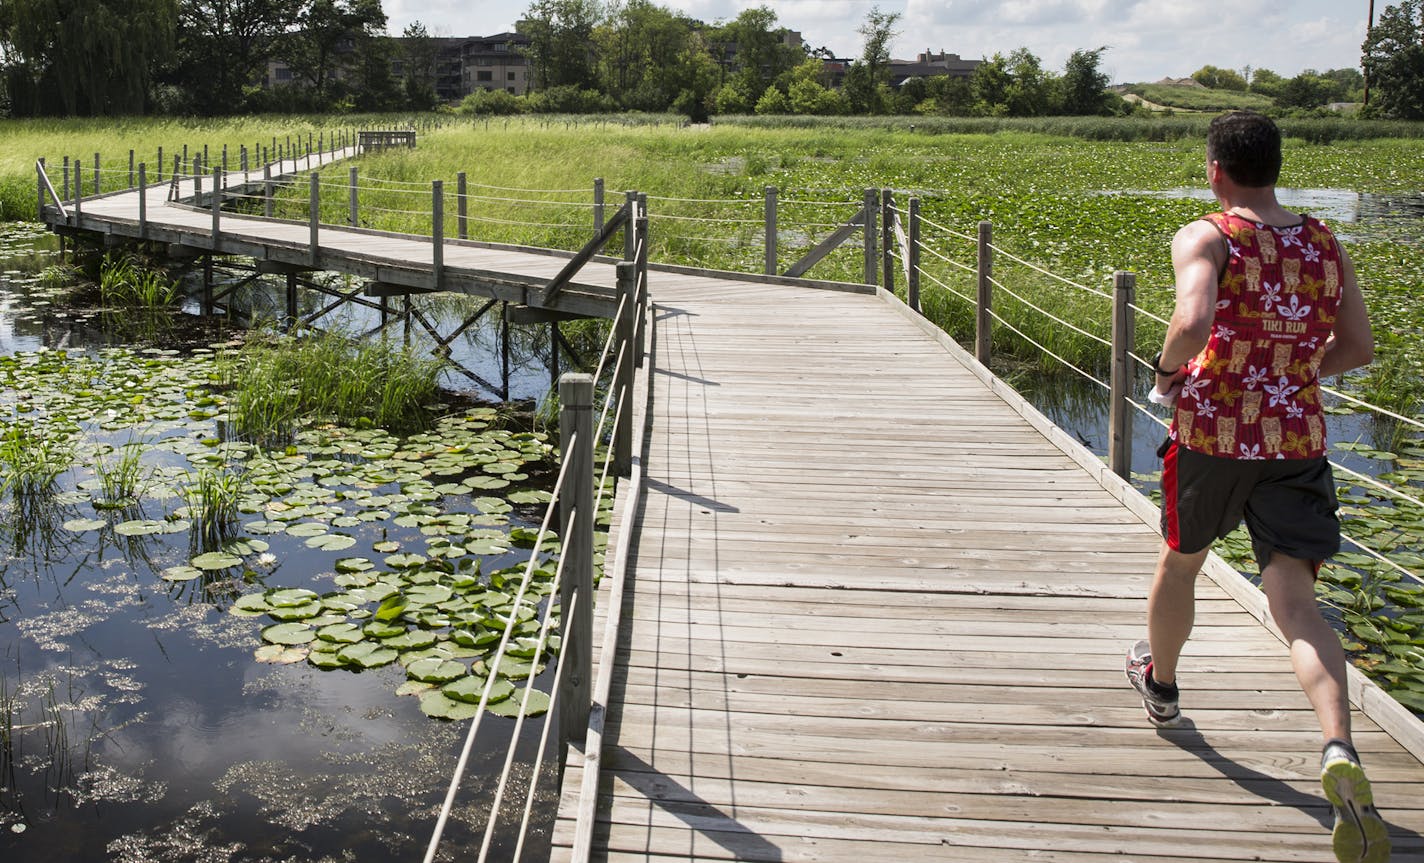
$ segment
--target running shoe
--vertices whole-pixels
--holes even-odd
[[[1160,727],[1176,726],[1180,719],[1178,691],[1176,686],[1164,687],[1152,679],[1152,660],[1149,641],[1141,640],[1134,644],[1127,654],[1126,665],[1126,677],[1143,700],[1143,705],[1150,722]]]
[[[1333,806],[1335,819],[1332,835],[1333,850],[1340,863],[1386,863],[1390,858],[1390,843],[1386,824],[1379,816],[1373,804],[1372,790],[1353,747],[1345,741],[1333,739],[1326,744],[1322,756],[1321,782],[1326,797]]]

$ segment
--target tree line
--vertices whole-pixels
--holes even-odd
[[[768,5],[746,9],[729,21],[709,25],[647,0],[532,0],[519,29],[530,41],[525,53],[537,90],[521,97],[501,90],[476,90],[460,107],[470,113],[645,111],[675,111],[698,119],[715,114],[914,114],[966,116],[1114,115],[1135,110],[1110,90],[1100,66],[1106,46],[1074,51],[1060,71],[1046,68],[1027,47],[983,59],[971,74],[912,77],[892,86],[890,50],[900,15],[872,8],[859,30],[863,50],[848,64],[793,37]],[[437,43],[419,22],[392,39],[380,0],[0,0],[0,108],[13,115],[225,114],[268,111],[377,111],[436,108]],[[1424,0],[1404,0],[1385,10],[1363,47],[1363,75],[1355,70],[1308,71],[1288,80],[1266,69],[1233,71],[1206,65],[1193,76],[1209,87],[1253,92],[1269,97],[1282,109],[1309,108],[1372,93],[1370,110],[1378,116],[1424,118]],[[276,59],[289,80],[267,81]]]

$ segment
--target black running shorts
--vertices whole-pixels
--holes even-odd
[[[1196,553],[1232,531],[1245,519],[1259,567],[1264,568],[1274,551],[1314,563],[1316,569],[1340,548],[1340,531],[1333,475],[1327,458],[1262,460],[1238,460],[1194,452],[1170,440],[1162,447],[1162,533],[1169,547],[1183,553]]]

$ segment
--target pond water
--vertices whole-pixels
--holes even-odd
[[[419,860],[427,845],[468,725],[427,717],[430,709],[463,709],[402,668],[421,658],[432,681],[449,680],[448,662],[467,680],[481,679],[488,637],[475,648],[455,637],[445,612],[453,607],[494,618],[510,610],[511,576],[529,556],[518,535],[538,523],[551,460],[546,436],[526,432],[530,422],[473,402],[506,387],[513,399],[537,400],[550,382],[537,331],[515,333],[506,384],[496,322],[474,327],[454,345],[454,358],[494,386],[451,372],[446,382],[462,396],[447,422],[409,439],[368,430],[328,428],[299,435],[284,451],[234,444],[221,426],[224,402],[208,388],[217,354],[206,346],[238,334],[231,319],[105,314],[68,305],[69,285],[46,284],[37,273],[56,259],[54,240],[33,226],[9,225],[0,242],[0,416],[7,441],[66,440],[73,460],[47,492],[0,497],[0,861]],[[485,722],[438,859],[464,858],[476,850],[513,721],[493,716]],[[236,546],[204,541],[189,497],[203,472],[244,477]],[[366,654],[364,662],[338,661],[336,647],[364,637],[398,589],[413,598],[399,619],[400,663]],[[131,443],[141,451],[142,491],[119,505],[103,501],[102,477]],[[541,782],[528,859],[544,858],[557,788],[547,771]],[[551,670],[530,660],[522,672],[500,665],[500,676],[549,690]],[[529,778],[516,774],[501,824],[517,823]],[[446,333],[469,313],[465,305],[424,306]],[[527,763],[544,721],[527,721],[518,746]],[[362,329],[376,313],[359,310],[333,325]],[[277,286],[233,302],[260,311]],[[501,831],[493,856],[508,859],[513,839]]]
[[[1279,187],[1276,191],[1279,202],[1287,209],[1308,214],[1324,221],[1344,240],[1351,242],[1382,240],[1418,244],[1424,241],[1424,194],[1386,194],[1358,192],[1344,189]],[[1114,191],[1106,194],[1153,198],[1216,201],[1209,188],[1184,187],[1164,190],[1128,190]]]

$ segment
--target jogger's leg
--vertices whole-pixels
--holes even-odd
[[[1194,620],[1194,588],[1196,577],[1210,549],[1188,554],[1175,551],[1163,543],[1148,600],[1148,634],[1151,647],[1153,679],[1162,684],[1175,684],[1177,664],[1181,651],[1191,632]]]
[[[1293,669],[1301,686],[1314,708],[1325,739],[1350,740],[1350,720],[1345,658],[1338,636],[1321,614],[1315,597],[1313,565],[1309,562],[1277,553],[1272,554],[1269,562],[1262,572],[1262,587],[1267,596],[1272,617],[1288,642]]]

